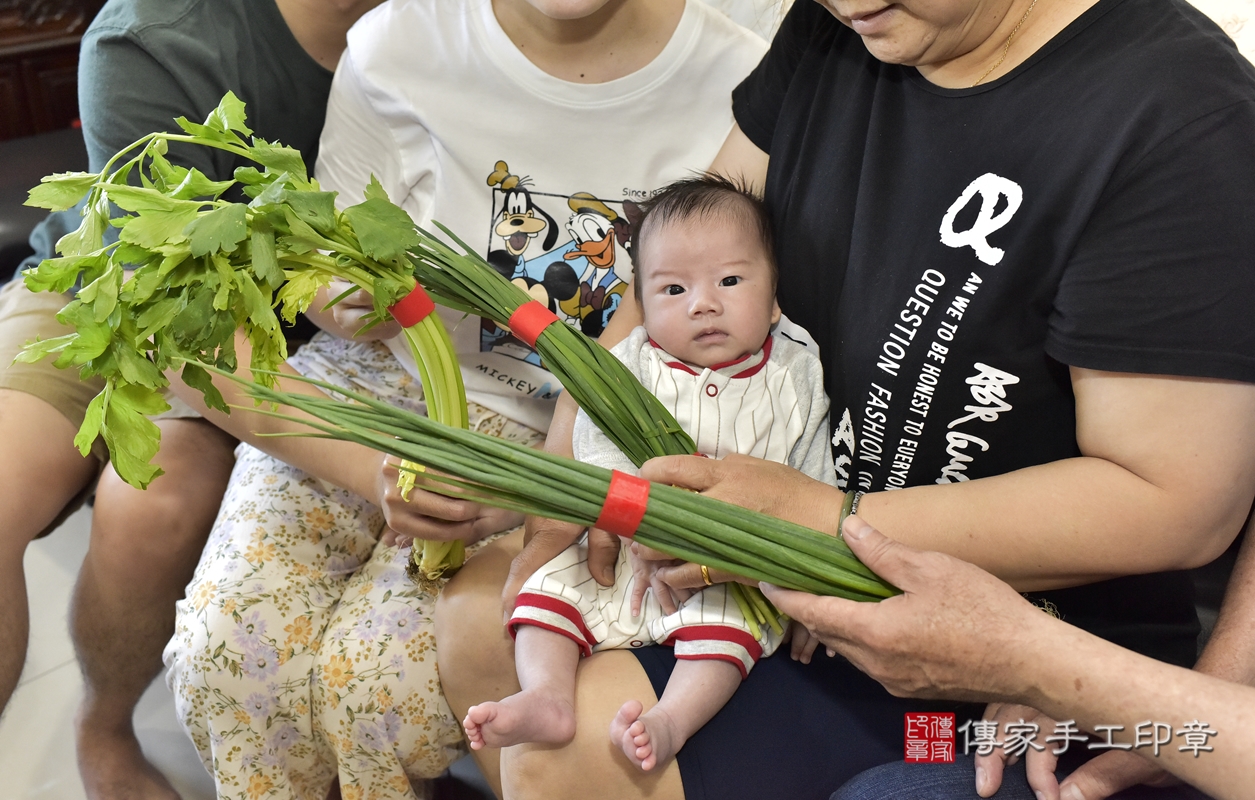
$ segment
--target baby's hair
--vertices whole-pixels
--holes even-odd
[[[682,179],[669,184],[640,206],[644,214],[636,230],[633,247],[636,277],[633,283],[635,296],[638,303],[642,301],[642,257],[645,242],[659,228],[675,222],[704,218],[732,218],[747,224],[757,236],[770,266],[773,289],[776,283],[778,271],[774,251],[774,238],[769,215],[762,200],[754,194],[744,182],[711,173],[703,173],[690,178]]]

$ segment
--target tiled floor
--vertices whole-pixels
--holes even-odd
[[[4,785],[3,796],[15,800],[83,800],[85,796],[75,764],[72,718],[83,687],[67,631],[67,612],[73,583],[87,548],[91,512],[84,508],[53,535],[29,546],[24,560],[32,615],[32,633],[27,661],[18,687],[0,723],[0,775]],[[135,714],[135,725],[145,752],[186,800],[213,800],[214,786],[176,720],[171,695],[160,678],[149,688]]]

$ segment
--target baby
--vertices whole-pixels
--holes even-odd
[[[828,443],[827,402],[818,358],[794,342],[770,331],[781,316],[775,297],[776,271],[770,225],[761,201],[724,179],[705,176],[674,183],[652,198],[637,232],[635,292],[645,322],[611,351],[654,393],[695,441],[699,453],[715,458],[738,453],[786,463],[830,484],[837,483]],[[659,644],[674,646],[677,663],[659,702],[643,714],[640,702],[625,703],[611,724],[611,736],[631,761],[646,771],[666,762],[726,703],[758,658],[772,654],[782,638],[765,625],[757,639],[723,584],[710,586],[674,608],[674,603],[649,591],[649,569],[621,548],[614,586],[602,587],[590,577],[585,537],[534,574],[521,590],[509,626],[516,639],[516,665],[522,692],[470,708],[464,722],[471,748],[504,747],[523,742],[565,743],[575,735],[575,673],[580,657],[599,650]],[[573,434],[574,455],[579,460],[634,474],[637,468],[580,411]]]

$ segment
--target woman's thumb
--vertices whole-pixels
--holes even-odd
[[[843,525],[842,536],[852,552],[870,569],[882,578],[901,588],[901,584],[894,578],[903,576],[909,563],[920,555],[919,551],[888,538],[858,516],[852,515],[846,519]]]

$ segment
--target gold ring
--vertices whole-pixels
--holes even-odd
[[[708,587],[713,585],[713,582],[710,576],[708,567],[704,565],[699,565],[702,577],[705,584]]]

